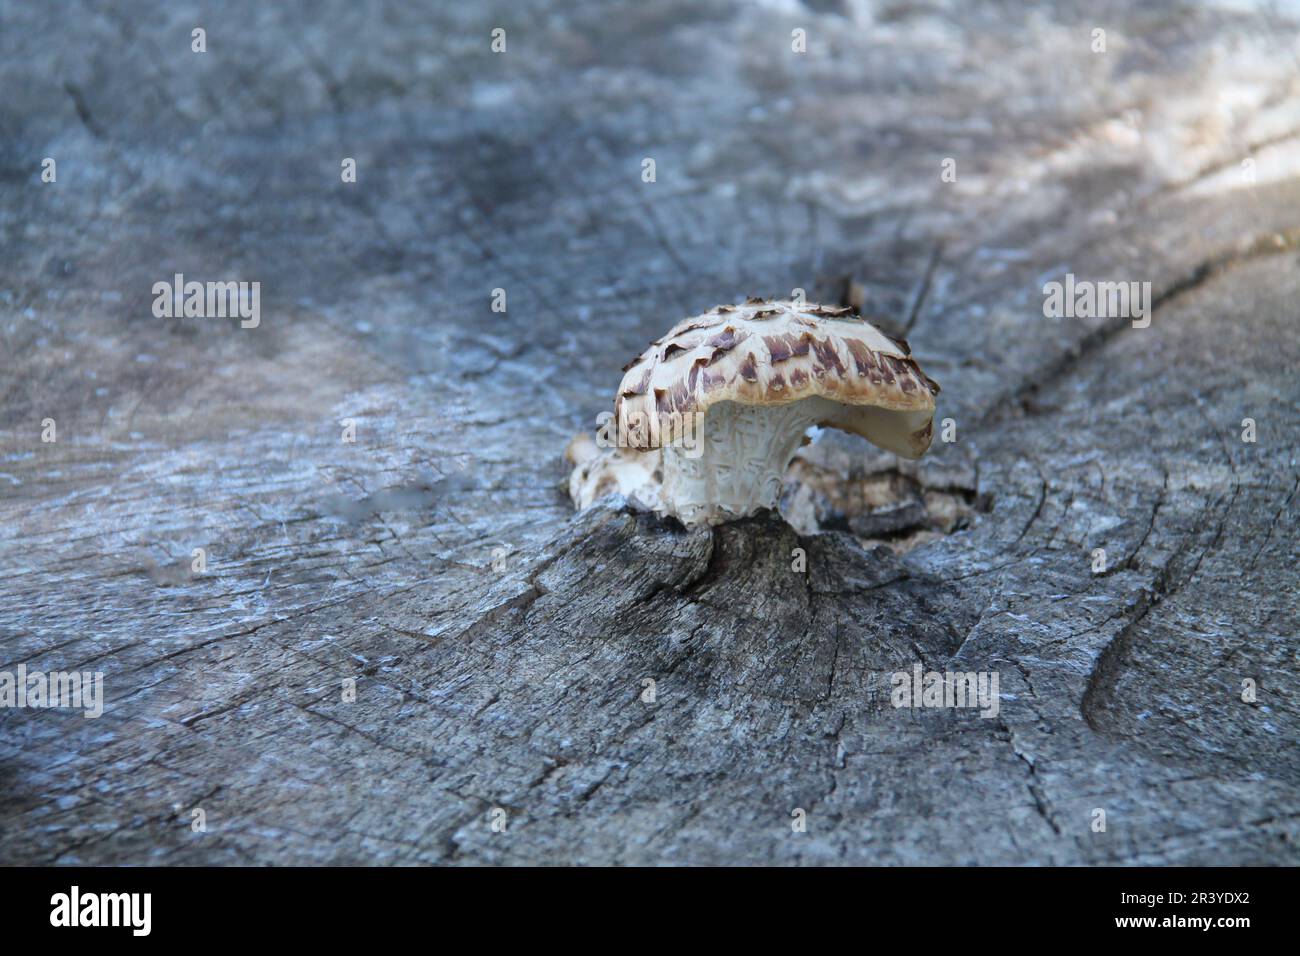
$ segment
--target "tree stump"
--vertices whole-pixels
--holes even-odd
[[[0,671],[103,673],[103,715],[16,706],[0,711],[0,857],[12,863],[454,863],[1297,864],[1300,827],[1297,685],[1300,141],[1295,18],[1171,2],[1105,15],[1058,3],[1021,17],[964,6],[656,2],[611,14],[602,3],[315,5],[310,12],[240,0],[193,18],[174,8],[141,20],[127,4],[9,9],[1,36],[0,485]],[[942,385],[933,452],[914,468],[839,437],[815,442],[793,468],[782,511],[695,533],[608,502],[576,516],[562,491],[564,444],[611,404],[621,365],[682,316],[750,295],[786,296],[799,287],[811,301],[851,302],[908,339],[923,368]],[[259,281],[262,319],[154,317],[152,287],[177,273],[199,281]],[[1045,286],[1076,281],[1151,283],[1149,319],[1046,317]],[[921,672],[997,674],[997,710],[896,706],[897,675]]]

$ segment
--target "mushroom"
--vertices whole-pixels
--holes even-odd
[[[580,433],[572,439],[565,451],[565,459],[574,466],[569,478],[568,491],[576,507],[581,510],[588,508],[598,499],[609,494],[620,494],[642,510],[653,510],[658,503],[658,490],[662,475],[658,472],[660,456],[658,450],[644,451],[616,446],[600,448],[590,434]]]
[[[612,487],[626,486],[629,456],[638,463],[637,481],[655,470],[636,455],[659,453],[662,481],[651,509],[678,518],[687,528],[739,519],[776,505],[786,469],[813,424],[851,432],[906,458],[919,458],[930,446],[937,385],[920,370],[905,341],[889,337],[847,308],[751,298],[739,306],[724,305],[679,323],[627,366],[614,403],[619,448],[586,461],[579,486],[597,488],[603,479]]]

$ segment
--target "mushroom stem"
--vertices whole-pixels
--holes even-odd
[[[702,425],[702,449],[670,444],[663,447],[663,481],[658,512],[675,515],[688,527],[718,524],[749,515],[761,508],[774,508],[780,495],[785,472],[809,427],[832,416],[837,406],[823,398],[813,397],[781,406],[750,406],[728,401],[718,403],[709,410]]]

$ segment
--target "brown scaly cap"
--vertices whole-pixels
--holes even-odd
[[[741,305],[721,305],[704,314],[683,320],[625,367],[614,406],[618,417],[703,413],[718,402],[731,401],[747,405],[778,406],[817,396],[843,406],[821,424],[856,433],[905,457],[919,457],[929,447],[937,384],[920,371],[905,340],[893,340],[848,308],[750,298]]]

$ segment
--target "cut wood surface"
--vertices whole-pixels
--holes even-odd
[[[0,670],[103,672],[104,710],[0,709],[0,862],[75,864],[557,863],[1274,864],[1300,862],[1300,544],[1300,11],[1287,4],[648,3],[269,3],[0,5]],[[682,317],[751,295],[787,297],[798,287],[813,301],[851,302],[909,341],[954,432],[914,466],[835,434],[823,435],[792,469],[784,513],[692,532],[609,501],[578,515],[563,492],[565,443],[611,405],[622,365]],[[261,320],[154,317],[154,283],[259,281]],[[997,674],[997,710],[894,707],[892,674],[914,669]],[[1150,282],[1151,321],[1044,316],[1044,283]]]

